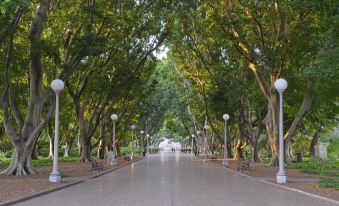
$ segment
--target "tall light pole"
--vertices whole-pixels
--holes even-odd
[[[146,154],[149,154],[149,139],[150,135],[148,133],[146,136],[147,140],[146,138],[147,143],[146,148]]]
[[[115,159],[116,154],[115,143],[115,126],[116,122],[118,119],[117,115],[116,114],[112,114],[111,117],[113,123],[112,136],[112,153],[111,166],[116,166],[117,164],[116,157]]]
[[[131,159],[134,159],[134,131],[136,127],[135,125],[131,125],[132,135],[132,150]]]
[[[140,132],[141,137],[140,146],[140,151],[142,152],[143,156],[145,156],[144,145],[143,136],[144,132],[142,129]]]
[[[224,166],[228,166],[227,153],[227,121],[229,120],[229,116],[228,114],[224,114],[223,116],[224,122],[224,153],[223,164]]]
[[[63,81],[59,79],[56,79],[52,81],[51,86],[56,95],[56,100],[55,119],[55,134],[54,143],[53,170],[49,177],[49,181],[52,182],[56,183],[60,183],[61,179],[60,172],[59,174],[58,167],[58,154],[59,134],[59,97],[61,92],[64,88],[64,83]]]
[[[205,129],[205,133],[204,137],[205,135],[204,140],[204,159],[206,160],[207,159],[206,148],[207,141],[208,129],[210,128],[209,125],[205,124],[204,129]]]
[[[191,154],[193,154],[194,143],[194,139],[195,135],[193,134],[190,136],[192,137],[191,146]]]
[[[284,149],[283,130],[283,93],[286,89],[288,85],[286,80],[282,79],[277,79],[274,84],[274,86],[277,90],[279,94],[279,170],[276,176],[276,179],[277,183],[284,184],[282,183],[287,183],[287,177],[286,173],[284,169]]]
[[[198,147],[198,143],[199,137],[201,133],[202,132],[198,131],[196,132],[197,136],[197,140],[196,138],[197,142],[196,140],[197,147]],[[199,143],[199,149],[198,151],[201,152],[201,148]],[[197,148],[197,149],[198,149],[198,148]]]

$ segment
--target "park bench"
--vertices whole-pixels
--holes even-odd
[[[211,156],[211,161],[216,161],[217,159],[217,154],[215,154]]]
[[[96,160],[93,160],[92,162],[92,166],[91,171],[103,171],[103,165],[98,163]]]
[[[243,170],[250,170],[250,166],[251,160],[245,160],[247,161],[239,162],[238,167],[238,172],[240,169],[243,173]]]
[[[130,161],[130,157],[126,156],[128,155],[124,153],[123,155],[122,153],[122,156],[125,162],[126,161]]]

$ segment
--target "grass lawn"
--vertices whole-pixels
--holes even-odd
[[[33,167],[46,166],[52,166],[53,164],[53,158],[43,157],[40,158],[36,160],[32,160]],[[2,162],[0,164],[0,170],[2,170],[8,167],[9,163],[10,165],[11,158],[2,158],[1,160]],[[74,162],[79,160],[79,157],[59,157],[59,162]]]
[[[333,188],[337,190],[339,190],[339,180],[335,179],[324,179],[319,182],[319,186],[323,188]]]

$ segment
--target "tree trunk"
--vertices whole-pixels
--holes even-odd
[[[48,123],[48,130],[49,146],[49,153],[48,157],[53,158],[54,152],[54,131],[50,120]]]
[[[14,149],[11,162],[7,169],[1,172],[1,174],[10,175],[23,175],[35,173],[32,167],[32,153],[40,132],[49,119],[52,113],[52,109],[50,109],[47,115],[41,119],[44,100],[42,91],[43,73],[43,66],[41,62],[41,38],[44,24],[47,17],[49,5],[49,0],[40,0],[40,3],[37,9],[33,20],[30,27],[29,36],[30,45],[29,48],[30,65],[29,82],[29,97],[28,101],[27,114],[23,124],[12,101],[13,96],[11,94],[10,89],[9,65],[6,66],[5,85],[6,83],[4,94],[1,99],[2,110],[3,114],[3,121],[5,126],[6,132],[11,139]],[[21,131],[19,132],[13,129],[10,119],[12,113]],[[9,112],[8,101],[10,105],[11,112]]]
[[[79,137],[80,149],[80,162],[91,162],[91,147],[90,140],[88,137],[88,129],[87,122],[84,120],[82,111],[80,114],[78,118],[79,127],[80,133]]]
[[[120,143],[121,142],[116,142],[116,154],[119,158],[121,156]]]
[[[71,156],[71,149],[72,149],[75,138],[75,136],[71,137],[70,137],[66,139],[66,147],[65,151],[67,151],[67,155],[70,156]]]
[[[260,162],[259,151],[259,145],[257,144],[251,144],[251,158],[252,162]]]
[[[234,159],[237,160],[245,159],[244,158],[244,149],[246,146],[246,141],[244,141],[244,140],[241,136],[240,131],[238,131],[238,135],[236,144],[234,145],[235,149]]]
[[[232,147],[231,142],[229,141],[227,141],[227,158],[233,158]]]
[[[107,118],[106,116],[108,115],[105,115],[104,118],[101,119],[100,124],[100,138],[98,154],[98,158],[103,159],[105,158],[106,140],[106,126]],[[105,109],[104,114],[107,112],[107,109]]]
[[[25,145],[25,142],[15,142],[14,145],[14,149],[11,160],[10,164],[7,169],[1,172],[1,174],[6,175],[20,175],[35,174],[35,172],[32,166],[32,154],[34,146],[34,144],[32,144],[28,146]]]
[[[102,159],[106,158],[105,157],[106,143],[105,138],[102,138],[100,141],[99,145],[98,158]]]
[[[275,94],[272,94],[268,103],[268,111],[265,120],[264,120],[268,137],[269,139],[271,155],[272,155],[271,165],[274,166],[278,166],[279,162],[279,146],[278,125],[278,111],[277,98]]]
[[[317,144],[319,136],[319,130],[316,130],[313,135],[312,138],[310,146],[310,156],[313,157],[315,156],[315,145]]]
[[[80,141],[80,160],[78,161],[83,162],[91,162],[91,147],[90,142],[86,139],[81,138]]]

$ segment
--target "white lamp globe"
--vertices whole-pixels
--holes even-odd
[[[144,133],[143,129],[142,131],[140,131],[141,134],[145,134]]]
[[[131,125],[131,129],[133,130],[137,127],[135,125]]]
[[[193,134],[190,136],[195,137],[195,135]]]
[[[52,81],[51,86],[53,90],[55,93],[59,93],[60,91],[64,89],[64,83],[63,81],[59,79],[56,79]]]
[[[279,92],[283,92],[285,89],[286,91],[286,89],[288,85],[287,81],[284,79],[277,79],[274,84],[274,86]]]
[[[145,136],[149,137],[151,135],[148,134]]]
[[[228,114],[224,114],[223,117],[223,118],[225,121],[229,120],[229,115]]]
[[[117,121],[118,118],[116,114],[112,114],[111,117],[112,121]]]

